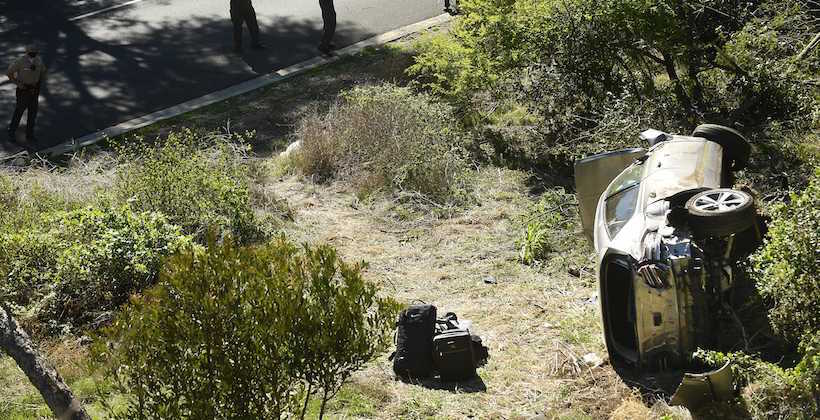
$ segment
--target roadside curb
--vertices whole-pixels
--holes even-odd
[[[442,14],[432,18],[402,27],[367,39],[335,51],[335,55],[331,57],[318,56],[284,68],[209,94],[139,117],[57,145],[43,150],[37,153],[51,156],[62,155],[94,144],[106,138],[117,136],[171,118],[287,79],[321,66],[335,62],[345,57],[352,56],[368,47],[384,44],[423,30],[448,22],[452,17],[448,14]]]

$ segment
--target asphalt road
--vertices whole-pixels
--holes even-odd
[[[232,53],[232,30],[229,18],[229,0],[130,0],[136,3],[100,13],[94,12],[130,2],[126,0],[0,0],[0,68],[3,74],[10,63],[23,54],[25,45],[33,41],[40,45],[42,57],[50,71],[42,93],[36,127],[37,144],[27,147],[38,150],[180,103],[316,56],[322,23],[318,0],[254,0],[263,42],[269,47],[261,51],[251,50],[249,36],[245,29],[245,52],[240,55]],[[335,0],[338,24],[334,43],[342,47],[390,30],[441,14],[442,0]],[[6,127],[14,108],[14,87],[5,76],[0,76],[0,127]],[[0,135],[0,155],[14,153],[19,147],[7,141],[3,130]],[[17,136],[24,140],[25,115]]]

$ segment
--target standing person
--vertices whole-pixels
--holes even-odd
[[[238,52],[242,52],[242,41],[243,23],[247,24],[252,43],[252,48],[257,49],[265,49],[264,45],[259,41],[259,28],[255,11],[251,0],[230,0],[230,14],[233,27],[233,33],[234,51]]]
[[[323,24],[323,33],[320,44],[318,48],[324,55],[330,55],[335,46],[332,42],[336,27],[336,14],[333,2],[333,0],[319,0],[319,2],[322,14]]]
[[[16,85],[16,106],[10,123],[7,130],[9,139],[13,141],[23,113],[27,111],[26,130],[26,139],[31,142],[36,141],[34,137],[34,127],[38,109],[40,89],[46,74],[46,67],[39,56],[39,48],[34,45],[28,45],[25,51],[25,55],[11,64],[6,73],[10,81]]]

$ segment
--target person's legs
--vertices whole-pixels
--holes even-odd
[[[243,18],[240,12],[232,8],[230,12],[233,29],[233,41],[234,49],[238,51],[242,49],[242,32]]]
[[[7,130],[10,137],[14,135],[18,127],[23,114],[27,107],[26,99],[24,94],[19,88],[16,93],[16,104],[14,112],[10,123]]]
[[[27,116],[26,123],[27,123],[26,130],[26,140],[34,140],[34,129],[37,115],[38,111],[39,99],[39,91],[34,91],[31,95],[29,100]]]
[[[320,47],[329,48],[333,37],[335,33],[336,23],[336,15],[333,0],[319,0],[322,13],[323,25],[323,35],[321,41]]]
[[[259,28],[257,19],[255,11],[252,5],[248,10],[244,11],[244,19],[248,27],[253,46],[259,46],[261,45],[259,37]]]

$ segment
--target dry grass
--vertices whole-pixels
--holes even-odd
[[[581,359],[589,351],[606,358],[601,332],[594,273],[581,268],[579,278],[565,272],[566,261],[534,267],[520,264],[515,242],[521,234],[521,216],[532,205],[523,173],[488,167],[477,172],[474,190],[476,204],[445,219],[410,207],[400,200],[377,198],[363,203],[349,184],[318,185],[290,174],[278,159],[263,159],[252,167],[252,198],[256,213],[267,214],[283,209],[292,220],[283,227],[294,240],[334,244],[345,259],[369,261],[368,278],[381,284],[385,292],[407,303],[418,298],[473,321],[475,333],[480,334],[490,349],[490,362],[478,371],[482,381],[457,385],[432,383],[427,387],[394,381],[387,354],[367,366],[330,402],[330,418],[378,418],[382,419],[453,418],[523,419],[541,415],[545,418],[607,418],[611,415],[645,414],[638,401],[609,366],[587,367]],[[188,115],[146,131],[146,136],[159,135],[179,126],[224,127],[229,119],[232,131],[256,130],[256,149],[260,157],[284,147],[297,119],[306,114],[325,111],[337,92],[362,82],[388,80],[402,84],[402,72],[409,62],[409,54],[401,47],[386,54],[366,55]],[[101,163],[96,167],[86,160],[72,164],[77,172],[35,169],[20,175],[17,182],[43,184],[43,188],[71,197],[92,197],[96,190],[110,187],[113,168]],[[36,392],[8,358],[1,358],[0,369],[0,418],[29,419],[48,412]],[[55,347],[48,355],[98,414],[100,402],[88,391],[95,383],[78,365],[83,356],[67,343],[65,348]],[[577,267],[588,267],[588,260],[570,262]],[[484,283],[491,275],[497,283]],[[619,407],[626,397],[629,407]],[[278,196],[288,202],[284,208]]]
[[[287,199],[294,211],[296,223],[288,227],[289,234],[300,240],[332,243],[346,259],[369,261],[368,278],[381,283],[385,292],[408,303],[416,298],[437,305],[440,312],[453,311],[474,323],[474,328],[490,348],[490,362],[478,371],[487,391],[473,392],[481,383],[469,383],[453,389],[436,389],[394,381],[385,355],[354,376],[344,395],[332,404],[334,418],[527,418],[535,415],[606,418],[629,391],[608,366],[594,368],[583,365],[582,356],[590,351],[606,357],[600,331],[596,293],[589,279],[579,279],[564,272],[549,272],[520,264],[514,242],[520,232],[520,215],[530,204],[522,173],[488,167],[477,174],[478,205],[455,217],[442,220],[431,217],[396,218],[396,203],[385,199],[364,205],[344,183],[321,187],[292,177],[281,182],[277,193]],[[489,275],[496,279],[496,285],[483,282]]]
[[[57,200],[68,202],[88,202],[93,200],[99,192],[108,190],[113,184],[116,161],[111,153],[99,152],[89,156],[77,155],[70,156],[62,166],[45,160],[32,160],[27,166],[14,168],[6,167],[0,168],[0,175],[9,176],[20,193],[20,198],[25,201],[38,193],[43,193]]]

